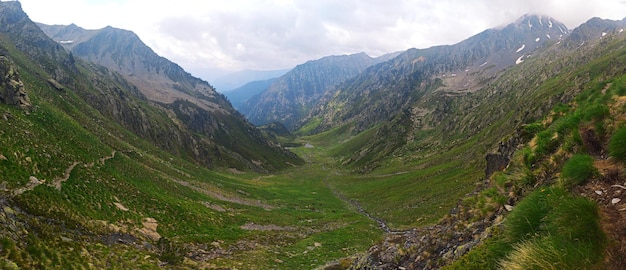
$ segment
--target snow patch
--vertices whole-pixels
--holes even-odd
[[[620,28],[619,33],[621,33],[625,30],[623,29],[621,29]]]
[[[541,38],[540,39],[539,37],[535,39],[535,42],[539,42]]]
[[[484,62],[484,63],[479,66],[481,67],[485,66],[485,65],[489,62]]]
[[[539,23],[542,27],[543,25],[542,18],[539,18]]]
[[[531,28],[534,26],[532,25],[530,19],[528,22],[528,27]]]
[[[521,59],[525,56],[523,55],[519,57],[516,61],[516,65],[521,63],[525,60]]]
[[[551,28],[552,28],[553,25],[551,20],[548,20],[548,27]]]
[[[603,37],[607,35],[607,33],[606,32],[602,32],[601,36]]]
[[[469,72],[469,69],[466,69],[465,72]]]
[[[551,36],[548,34],[546,34],[546,37],[549,39],[551,39]]]
[[[525,44],[523,44],[520,48],[516,50],[516,54],[517,53],[521,51],[525,48]]]
[[[64,44],[70,44],[75,42],[72,40],[61,40],[63,41],[59,41],[59,43]]]

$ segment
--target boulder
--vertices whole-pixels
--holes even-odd
[[[9,105],[13,105],[21,107],[23,109],[27,109],[31,107],[31,103],[25,90],[24,85],[20,78],[15,66],[11,60],[5,56],[0,56],[0,103],[4,103]]]

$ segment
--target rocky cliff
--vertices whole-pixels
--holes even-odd
[[[0,55],[0,103],[5,103],[5,104],[18,106],[24,109],[28,109],[31,105],[30,101],[25,89],[24,90],[24,85],[20,78],[15,66],[9,58],[5,56]]]

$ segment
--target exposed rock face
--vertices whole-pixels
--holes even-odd
[[[518,136],[515,136],[505,141],[498,144],[498,151],[494,153],[490,153],[486,155],[486,160],[487,162],[485,170],[485,178],[489,178],[495,172],[504,170],[508,165],[518,145],[522,144],[522,138]]]
[[[21,81],[13,63],[12,63],[10,59],[5,56],[0,56],[0,102],[11,105],[15,105],[25,109],[29,108],[31,105],[30,101],[25,90],[23,82]]]

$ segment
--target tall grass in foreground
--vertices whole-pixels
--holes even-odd
[[[562,188],[551,188],[550,190],[542,189],[534,192],[522,202],[507,220],[506,227],[509,236],[512,241],[513,251],[500,262],[500,266],[504,269],[589,269],[602,260],[606,237],[600,225],[600,215],[596,203],[584,197],[576,197],[567,193]],[[524,213],[523,218],[520,213]],[[521,212],[517,210],[526,210]]]
[[[605,246],[607,242],[606,237],[600,225],[600,214],[596,203],[586,198],[573,195],[562,187],[549,187],[537,189],[520,202],[508,216],[501,231],[497,231],[494,237],[487,240],[453,264],[444,268],[447,269],[591,269],[603,260]]]

